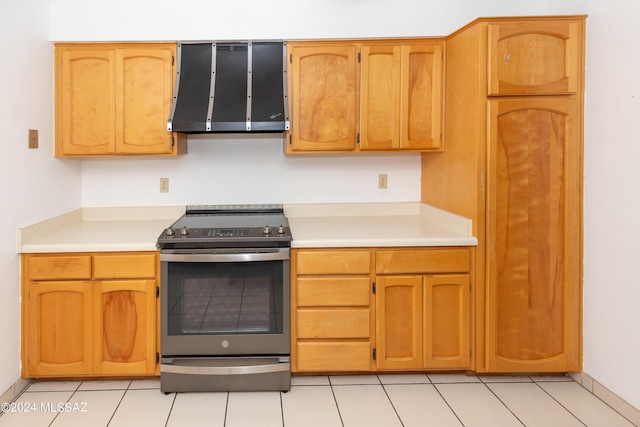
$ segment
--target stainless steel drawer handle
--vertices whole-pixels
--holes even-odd
[[[266,373],[281,372],[290,370],[290,363],[279,363],[275,364],[240,366],[219,366],[214,367],[194,366],[186,366],[162,364],[161,367],[161,372],[178,374],[201,375],[242,375]]]

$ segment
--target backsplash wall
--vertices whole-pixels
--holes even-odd
[[[415,201],[420,200],[420,155],[411,153],[397,154],[319,155],[285,156],[282,137],[270,135],[195,135],[189,137],[188,153],[177,158],[130,158],[79,160],[82,164],[82,206],[154,206],[200,204],[262,203],[382,202]],[[388,175],[388,189],[378,189],[378,176],[381,172]],[[159,193],[159,178],[169,178],[169,193]]]

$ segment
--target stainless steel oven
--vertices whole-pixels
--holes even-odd
[[[161,249],[161,388],[163,392],[255,390],[288,390],[290,386],[290,248],[291,236],[286,219],[280,210],[250,208],[242,206],[241,212],[230,212],[229,206],[215,208],[223,213],[191,209],[159,238],[158,244]]]

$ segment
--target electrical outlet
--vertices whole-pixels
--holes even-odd
[[[167,178],[160,178],[160,192],[163,193],[168,193],[169,191],[169,179]]]
[[[379,174],[378,177],[378,189],[387,189],[388,178],[387,174]]]

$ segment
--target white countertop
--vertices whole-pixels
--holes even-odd
[[[418,202],[405,203],[364,203],[342,204],[317,204],[285,205],[285,213],[288,218],[293,237],[292,248],[314,247],[379,247],[402,246],[477,246],[477,238],[472,235],[472,224],[470,219]]]
[[[162,231],[178,219],[185,211],[185,206],[179,207],[134,207],[112,208],[82,208],[18,230],[18,253],[85,252],[144,251],[156,250],[156,241]]]
[[[284,206],[293,237],[292,248],[317,247],[379,247],[402,246],[476,246],[478,240],[472,236],[471,220],[418,202],[403,203],[301,204],[288,204]],[[18,253],[143,251],[155,250],[158,236],[184,213],[185,206],[175,207],[146,207],[82,208],[18,230]]]

